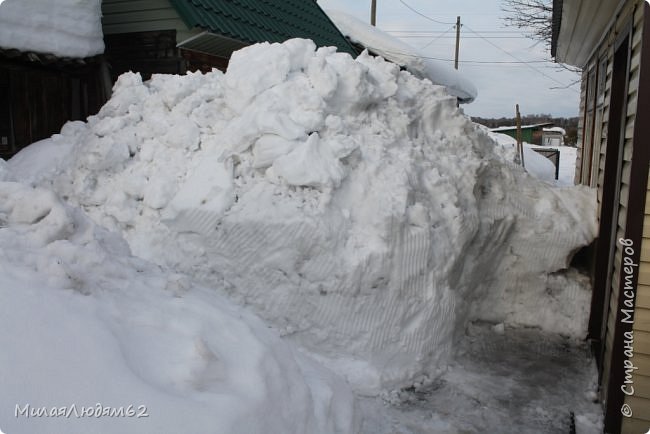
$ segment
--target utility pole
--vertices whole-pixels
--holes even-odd
[[[524,149],[522,137],[521,124],[521,117],[519,108],[519,104],[516,104],[516,131],[517,149],[516,162],[520,163],[525,169],[524,153]]]
[[[459,55],[460,35],[460,31],[461,25],[460,16],[457,16],[456,29],[456,40],[455,61],[455,69],[458,70]]]
[[[371,7],[371,24],[372,26],[376,26],[376,0],[372,0]]]

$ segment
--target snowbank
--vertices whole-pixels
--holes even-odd
[[[81,211],[62,203],[51,191],[8,181],[7,171],[0,169],[0,243],[0,349],[0,426],[7,432],[87,433],[91,432],[134,433],[188,432],[193,433],[350,433],[355,431],[354,401],[346,383],[278,339],[259,319],[211,291],[195,286],[188,277],[162,271],[159,267],[131,256],[125,240],[93,224]],[[100,415],[84,416],[83,406],[95,412],[100,405]],[[122,407],[122,417],[107,415]],[[45,407],[48,416],[33,417]]]
[[[532,145],[524,142],[524,155],[526,170],[529,173],[539,179],[561,187],[574,186],[574,182],[577,153],[577,148],[568,146],[544,146]],[[513,161],[516,153],[516,139],[508,135],[490,130],[482,126],[478,127],[487,131],[489,136],[499,144],[498,150],[507,161]],[[535,148],[556,149],[560,152],[558,180],[555,179],[555,168],[554,164],[537,152],[534,151]]]
[[[224,290],[237,302],[251,307],[280,333],[311,352],[350,381],[358,392],[372,394],[383,388],[399,387],[443,370],[468,319],[481,318],[516,323],[515,306],[523,306],[531,312],[546,300],[547,273],[567,267],[571,252],[594,239],[595,223],[584,218],[591,212],[592,194],[584,189],[557,190],[539,182],[495,153],[495,142],[456,108],[456,100],[441,87],[399,70],[397,65],[363,54],[356,59],[304,40],[291,40],[281,44],[257,44],[234,53],[227,73],[155,76],[145,84],[135,73],[121,76],[108,103],[86,123],[71,123],[36,151],[24,151],[9,162],[10,169],[25,181],[52,188],[73,204],[81,206],[95,222],[122,233],[136,255]],[[66,154],[49,173],[36,172],[53,149]],[[528,325],[545,326],[551,313],[525,319]]]
[[[345,13],[334,10],[326,10],[328,15],[346,37],[388,60],[406,68],[410,72],[420,78],[426,78],[436,84],[445,86],[450,94],[456,96],[464,103],[469,103],[476,99],[478,93],[474,84],[461,73],[440,61],[429,59],[413,47],[392,36]]]
[[[0,48],[13,49],[43,53],[50,53],[60,57],[83,58],[103,53],[104,47],[101,19],[101,0],[6,0],[0,3]]]
[[[533,149],[537,146],[523,143],[525,170],[538,179],[552,184],[556,184],[555,174],[556,170],[554,164],[548,159]],[[508,135],[483,129],[488,131],[488,135],[493,139],[499,143],[499,150],[507,161],[513,161],[517,152],[517,143],[515,139]]]

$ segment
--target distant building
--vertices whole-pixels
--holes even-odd
[[[541,145],[542,143],[542,136],[544,127],[549,127],[553,125],[553,123],[538,123],[540,124],[524,125],[521,126],[522,137],[522,141],[527,143]],[[493,132],[505,134],[516,139],[517,137],[517,126],[504,126],[490,129]]]
[[[551,146],[555,147],[564,145],[564,139],[566,135],[566,131],[562,128],[558,127],[554,127],[550,128],[543,128],[542,133],[542,146]]]

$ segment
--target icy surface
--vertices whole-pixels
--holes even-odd
[[[38,152],[27,149],[9,162],[9,169],[24,181],[55,190],[71,204],[81,207],[95,222],[123,235],[135,255],[228,293],[233,300],[251,308],[281,334],[342,375],[361,393],[370,395],[411,384],[419,378],[434,378],[444,371],[468,320],[480,319],[509,324],[526,324],[582,338],[586,316],[569,286],[548,294],[549,273],[566,268],[573,252],[594,238],[593,192],[580,188],[558,189],[538,181],[506,159],[489,136],[463,115],[445,89],[400,70],[397,65],[363,54],[355,59],[304,40],[291,40],[281,44],[260,44],[235,52],[226,74],[216,71],[207,75],[155,76],[145,84],[135,73],[121,76],[110,101],[88,123],[68,123],[59,135],[40,143]],[[49,166],[45,163],[55,152],[61,156]]]
[[[597,369],[586,342],[543,332],[537,329],[508,326],[477,322],[470,324],[448,371],[439,379],[379,398],[361,398],[360,403],[361,412],[376,415],[365,420],[361,430],[362,434],[449,434],[472,433],[526,434],[554,434],[558,433],[599,434],[603,432],[602,413],[597,393]]]
[[[196,286],[188,276],[162,271],[160,267],[131,256],[126,241],[91,222],[79,209],[64,204],[53,192],[10,181],[4,165],[0,167],[0,258],[0,385],[0,427],[8,433],[165,433],[350,433],[355,431],[354,399],[347,383],[298,352],[267,328],[259,319],[210,290]],[[99,403],[100,415],[83,416],[84,407],[96,410]],[[105,411],[123,409],[122,417],[110,416]]]
[[[360,44],[376,54],[386,59],[405,67],[408,71],[421,78],[426,78],[437,84],[445,86],[452,95],[456,96],[464,103],[472,102],[477,97],[478,92],[474,84],[461,73],[441,61],[427,58],[415,48],[373,26],[367,24],[343,12],[332,10],[327,10],[328,15],[345,36],[349,37],[352,41]]]
[[[4,0],[0,5],[0,48],[15,49],[28,52],[49,53],[62,57],[81,58],[88,57],[103,53],[104,47],[101,19],[101,0]]]

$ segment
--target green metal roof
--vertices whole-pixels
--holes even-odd
[[[171,2],[189,28],[198,27],[223,36],[248,43],[269,42],[282,42],[288,39],[300,37],[313,40],[317,46],[336,46],[339,52],[346,52],[356,56],[355,50],[349,43],[314,0],[171,0]]]

